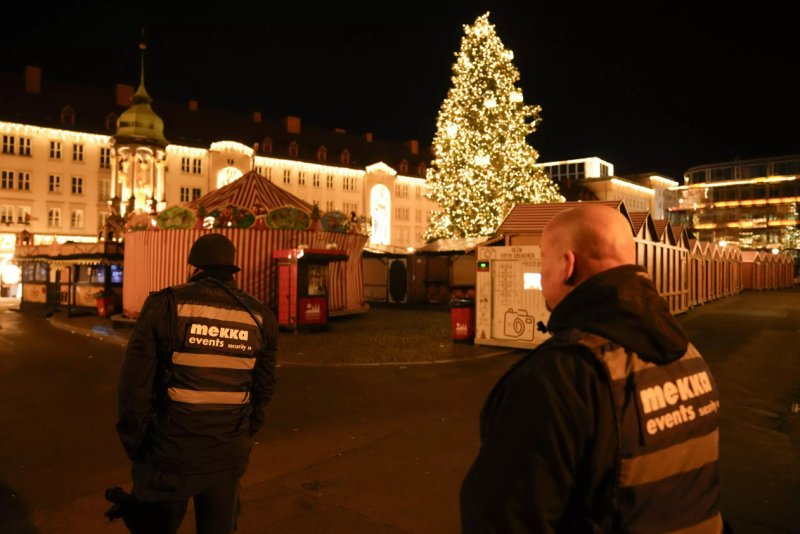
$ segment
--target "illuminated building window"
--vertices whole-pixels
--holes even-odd
[[[19,137],[19,147],[18,154],[20,155],[31,156],[30,144],[31,140],[29,138],[25,138]]]
[[[73,177],[72,180],[72,194],[76,194],[81,195],[83,194],[83,188],[82,190],[83,183],[83,179],[80,177]]]
[[[110,168],[110,148],[102,148],[101,146],[100,153],[100,167],[106,169]]]
[[[238,179],[242,176],[242,172],[234,167],[226,167],[219,172],[217,176],[217,187],[221,188],[232,183]]]
[[[83,210],[73,210],[71,214],[71,224],[72,228],[83,228]]]
[[[345,149],[342,153],[341,156],[341,162],[342,164],[349,165],[350,161],[350,155],[349,151]]]
[[[297,157],[298,155],[298,144],[294,141],[291,142],[289,146],[289,156],[292,157]]]
[[[420,163],[417,170],[418,175],[424,177],[426,172],[426,166],[424,163]]]
[[[15,150],[15,137],[6,135],[3,135],[3,144],[2,153],[7,154],[14,154]]]
[[[57,175],[50,175],[49,180],[49,192],[60,193],[61,191],[61,177]]]
[[[390,226],[391,204],[390,192],[386,186],[378,184],[372,188],[370,196],[370,204],[369,213],[371,217],[371,229],[370,242],[377,244],[390,244],[391,230]]]
[[[0,208],[0,222],[10,224],[14,223],[14,206],[10,205],[2,205]]]
[[[184,203],[189,202],[190,188],[186,187],[181,187],[180,190],[180,199],[181,203]]]
[[[50,144],[50,159],[61,159],[61,142],[51,141]]]
[[[110,199],[111,187],[111,181],[107,179],[99,180],[99,201],[104,201]]]
[[[408,162],[404,159],[400,162],[399,167],[399,172],[403,173],[407,173],[408,171]]]
[[[286,168],[283,172],[283,183],[286,184],[291,184],[291,170],[287,169]]]
[[[320,187],[320,176],[318,173],[314,173],[312,179],[312,185],[315,187]]]
[[[268,137],[263,140],[262,145],[262,152],[267,154],[271,154],[273,146],[272,141],[270,137]]]
[[[333,201],[326,201],[326,211],[332,211],[333,209]]]
[[[116,128],[117,116],[115,113],[112,113],[108,114],[105,120],[105,127],[107,131],[111,131],[111,130]]]
[[[30,191],[30,173],[26,173],[18,172],[17,174],[18,178],[18,182],[17,189],[19,190]]]
[[[84,146],[80,144],[74,144],[73,147],[73,161],[83,161],[83,158]]]
[[[62,124],[69,126],[74,126],[75,122],[75,116],[76,114],[74,110],[71,106],[67,106],[61,110],[60,116],[60,120]]]
[[[327,175],[327,188],[332,189],[334,186],[333,176],[331,175]]]
[[[298,184],[302,186],[306,185],[305,184],[305,172],[300,171],[299,173],[298,171]]]
[[[317,157],[319,161],[326,161],[327,157],[327,152],[326,147],[322,146],[318,149],[317,153]]]
[[[201,197],[202,193],[200,188],[193,188],[192,191],[192,199],[193,201],[198,199]]]
[[[61,226],[61,208],[50,208],[48,211],[48,226],[55,227]]]
[[[27,224],[29,221],[31,209],[29,206],[17,206],[17,222],[20,224]]]

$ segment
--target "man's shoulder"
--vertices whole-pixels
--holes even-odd
[[[587,347],[574,336],[557,336],[549,339],[523,356],[512,368],[509,373],[521,378],[525,377],[545,381],[554,374],[562,374],[567,371],[570,375],[578,370],[589,367],[594,368],[595,364]]]

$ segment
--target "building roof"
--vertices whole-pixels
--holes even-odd
[[[131,100],[131,106],[120,115],[116,123],[117,129],[114,137],[121,140],[127,139],[151,141],[165,147],[168,143],[164,136],[164,122],[153,110],[150,105],[153,100],[147,92],[144,83],[144,65],[142,61],[142,68],[140,85]]]
[[[430,255],[462,254],[471,250],[484,243],[489,239],[487,235],[473,238],[459,239],[439,239],[430,243],[423,247],[417,249],[417,254]]]
[[[201,203],[208,212],[231,205],[248,209],[252,213],[257,213],[257,207],[262,207],[268,211],[282,207],[290,206],[309,213],[314,209],[312,205],[275,185],[252,170],[233,182],[219,189],[212,191],[201,197],[186,204],[185,207],[192,209],[197,209]]]
[[[570,209],[590,205],[605,205],[621,212],[630,220],[623,201],[616,200],[614,201],[580,202],[574,202],[539,204],[519,204],[515,205],[498,228],[497,233],[507,235],[517,235],[521,234],[534,235],[540,235],[548,222],[560,212]]]
[[[171,143],[193,147],[207,148],[214,142],[224,140],[236,141],[250,147],[259,142],[260,149],[257,155],[318,163],[322,163],[317,157],[317,150],[324,145],[328,154],[325,164],[359,168],[382,161],[399,172],[401,162],[406,161],[409,169],[401,173],[417,177],[420,163],[430,166],[433,157],[429,147],[418,146],[417,154],[413,154],[409,144],[373,138],[370,143],[365,135],[342,133],[333,130],[300,124],[300,133],[289,133],[284,122],[277,118],[257,121],[255,115],[208,109],[199,103],[196,110],[190,110],[188,102],[178,103],[161,100],[156,96],[150,107],[163,121],[163,134]],[[40,93],[26,92],[24,76],[0,72],[0,121],[112,136],[116,133],[116,120],[128,109],[128,105],[119,105],[114,90],[103,90],[52,81],[43,76]],[[68,106],[75,112],[74,124],[61,122],[61,111]],[[289,147],[293,141],[298,145],[298,155],[289,157]],[[350,153],[350,164],[341,164],[341,155],[345,149]],[[264,152],[263,141],[268,138],[272,141],[272,152]]]

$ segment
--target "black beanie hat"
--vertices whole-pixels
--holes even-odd
[[[235,273],[241,271],[235,264],[235,246],[228,238],[221,234],[213,233],[200,237],[192,246],[188,259],[188,263],[193,266],[206,270],[221,270],[226,272]]]

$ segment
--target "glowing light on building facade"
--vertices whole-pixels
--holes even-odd
[[[372,231],[370,241],[374,244],[380,244],[389,245],[391,236],[390,227],[391,201],[389,189],[385,186],[380,184],[373,187],[371,194],[371,206],[370,211],[372,218]]]

